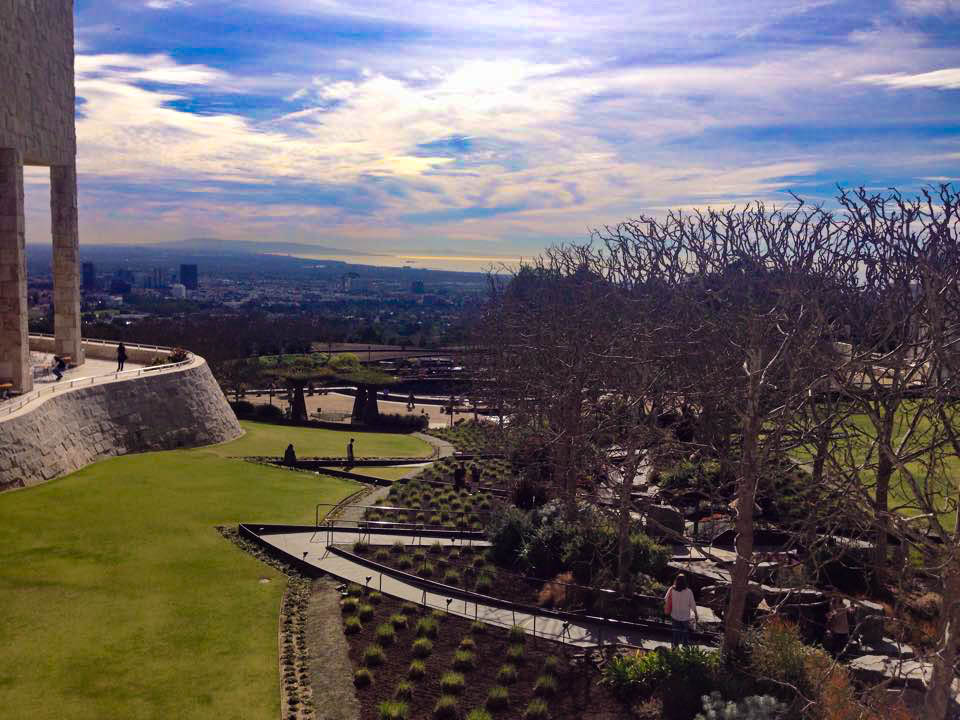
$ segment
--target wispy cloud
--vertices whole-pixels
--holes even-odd
[[[857,80],[864,83],[884,86],[896,89],[929,88],[948,90],[960,89],[960,67],[955,67],[915,74],[899,73],[871,75],[860,76]]]

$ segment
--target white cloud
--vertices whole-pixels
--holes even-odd
[[[960,89],[960,67],[913,74],[900,73],[866,75],[858,77],[856,81],[863,83],[883,86],[896,89],[931,88],[949,90]]]
[[[190,6],[192,3],[188,0],[148,0],[146,7],[153,9],[167,9],[180,6]]]
[[[960,0],[899,0],[898,4],[903,11],[913,15],[943,15],[952,12],[960,12]]]

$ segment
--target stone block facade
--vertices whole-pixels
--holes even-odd
[[[49,398],[29,411],[6,420],[0,419],[0,491],[33,485],[68,474],[100,459],[137,452],[199,446],[231,440],[242,435],[242,429],[206,363],[198,357],[195,363],[182,370],[73,390]]]
[[[32,389],[32,377],[23,358],[28,357],[26,277],[25,273],[23,165],[38,165],[51,167],[51,214],[52,218],[55,332],[57,339],[57,354],[70,356],[71,364],[82,364],[83,356],[80,341],[80,318],[75,117],[73,0],[0,0],[0,384],[12,383],[14,392],[26,392]]]
[[[72,0],[0,0],[0,148],[15,148],[21,151],[25,164],[46,166],[73,165],[76,153],[74,114],[75,99],[74,80],[74,32]]]

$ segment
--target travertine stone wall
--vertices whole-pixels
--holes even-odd
[[[25,250],[23,169],[21,153],[16,149],[0,147],[0,383],[12,382],[16,390],[29,391],[32,387],[32,378],[29,361],[26,261]]]
[[[198,358],[198,363],[185,370],[75,390],[48,399],[31,411],[5,420],[0,417],[0,491],[37,484],[67,474],[103,458],[129,453],[213,444],[238,437],[242,430],[206,363]]]
[[[74,63],[73,0],[0,0],[0,148],[15,148],[21,151],[26,165],[73,165],[76,152],[74,121]]]
[[[75,165],[51,166],[50,199],[53,242],[52,267],[54,278],[54,314],[55,354],[71,356],[73,365],[84,362],[81,341],[80,271],[76,172]]]

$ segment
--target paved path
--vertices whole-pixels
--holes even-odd
[[[364,585],[377,589],[391,596],[433,608],[445,609],[454,614],[502,627],[521,626],[528,633],[563,641],[578,647],[592,647],[602,644],[616,643],[650,649],[670,646],[669,633],[628,631],[603,629],[600,624],[588,621],[565,621],[551,617],[513,611],[455,598],[439,593],[427,591],[391,576],[379,573],[369,568],[327,551],[327,544],[351,544],[358,538],[358,533],[339,531],[321,533],[303,532],[263,536],[263,540],[281,550],[341,579]],[[408,545],[412,542],[411,537],[386,534],[375,534],[375,544],[391,545],[398,540]],[[426,545],[438,541],[445,545],[464,544],[459,540],[425,537],[421,541]],[[488,541],[468,541],[468,545],[489,546]],[[713,613],[706,608],[700,608],[701,617],[711,617]]]

